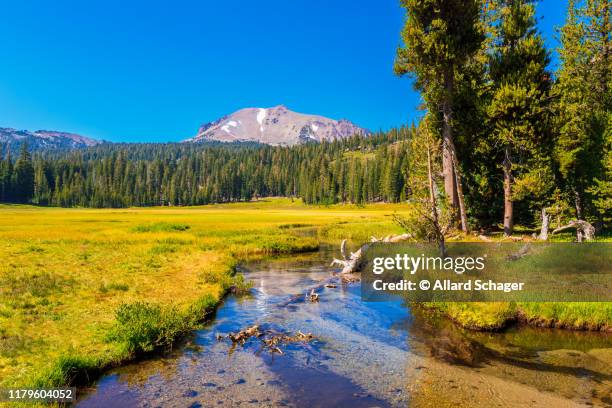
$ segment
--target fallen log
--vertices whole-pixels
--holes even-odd
[[[577,238],[578,242],[582,242],[584,240],[593,240],[595,237],[595,227],[588,222],[583,220],[571,220],[567,225],[559,227],[552,231],[553,235],[559,232],[569,229],[576,229],[577,233]]]

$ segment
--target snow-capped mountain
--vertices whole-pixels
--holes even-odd
[[[200,127],[196,136],[184,141],[187,142],[219,141],[224,142],[256,142],[274,145],[283,145],[287,146],[310,142],[320,142],[326,140],[333,140],[349,137],[356,133],[369,134],[368,130],[357,126],[350,121],[342,119],[338,121],[321,116],[297,113],[287,109],[283,104],[270,108],[245,108],[212,122],[205,124]]]
[[[0,128],[0,144],[6,144],[10,145],[11,150],[16,150],[26,141],[30,150],[49,150],[72,149],[83,148],[103,143],[102,141],[89,138],[77,134],[55,131],[38,130],[33,132],[25,130],[18,130],[10,128]]]

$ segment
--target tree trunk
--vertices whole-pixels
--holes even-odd
[[[462,231],[468,232],[467,218],[461,182],[461,176],[458,164],[457,156],[452,133],[452,117],[453,113],[452,104],[452,98],[454,83],[453,73],[450,69],[445,74],[445,86],[446,90],[442,106],[443,114],[443,168],[445,191],[450,202],[453,211],[453,215],[456,219],[457,210],[459,210]]]
[[[453,82],[450,73],[445,73],[445,80],[446,93],[442,102],[443,124],[442,135],[443,139],[442,148],[442,159],[445,192],[454,213],[458,208],[458,200],[452,155],[449,141],[452,141],[452,102],[451,100],[452,96]]]
[[[429,134],[428,136],[427,150],[428,178],[428,184],[430,199],[430,204],[432,211],[432,217],[437,238],[439,250],[442,257],[446,257],[445,238],[440,226],[437,206],[437,202],[434,189],[434,183],[432,170],[431,149],[429,141]]]
[[[509,148],[505,148],[505,157],[503,162],[504,182],[504,236],[508,236],[512,235],[513,231],[513,212],[512,189],[512,173],[511,166],[512,166]]]
[[[584,220],[583,219],[583,212],[582,197],[581,190],[575,187],[574,192],[574,197],[576,217],[578,221]],[[576,237],[578,242],[582,242],[584,237],[583,233],[580,229],[576,229]]]
[[[550,220],[550,215],[546,213],[546,208],[542,208],[542,222],[541,229],[540,233],[538,237],[538,240],[547,241],[548,237]]]
[[[469,227],[467,219],[467,214],[465,206],[465,201],[462,187],[461,178],[461,173],[456,155],[456,150],[451,138],[451,148],[450,150],[452,155],[453,161],[453,167],[456,183],[456,188],[458,200],[459,207],[459,211],[461,223],[462,232],[469,233]]]

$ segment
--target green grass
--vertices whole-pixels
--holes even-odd
[[[533,326],[544,327],[551,327],[575,330],[585,330],[608,331],[612,330],[612,303],[606,302],[471,302],[434,302],[425,304],[426,307],[438,310],[446,315],[458,324],[464,327],[475,330],[495,331],[503,329],[514,322],[520,321]]]
[[[118,342],[129,357],[135,357],[161,349],[170,348],[175,340],[181,335],[191,330],[211,312],[216,304],[216,299],[209,295],[206,295],[193,304],[188,310],[182,311],[172,305],[166,306],[144,302],[138,302],[123,304],[117,309],[115,316],[116,324],[107,337],[108,341]]]
[[[612,330],[612,303],[604,302],[550,302],[542,303],[530,302],[528,303],[518,303],[518,309],[519,317],[531,324],[544,327],[555,327],[582,330],[598,330],[607,331]]]
[[[517,309],[515,303],[505,302],[434,302],[424,304],[425,307],[431,308],[442,312],[455,322],[463,327],[475,330],[500,330],[506,327],[511,322],[516,320],[517,314]]]

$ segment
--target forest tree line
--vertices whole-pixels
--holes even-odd
[[[4,202],[30,202],[38,205],[94,207],[113,207],[175,205],[197,205],[251,200],[271,196],[301,197],[307,203],[331,204],[341,202],[361,203],[379,201],[396,202],[406,200],[407,154],[405,141],[409,139],[414,129],[407,127],[371,136],[356,136],[336,142],[286,147],[246,144],[110,144],[64,153],[38,153],[31,157],[25,146],[14,164],[9,154],[0,164],[0,200]],[[27,168],[28,177],[24,177],[22,168]]]

